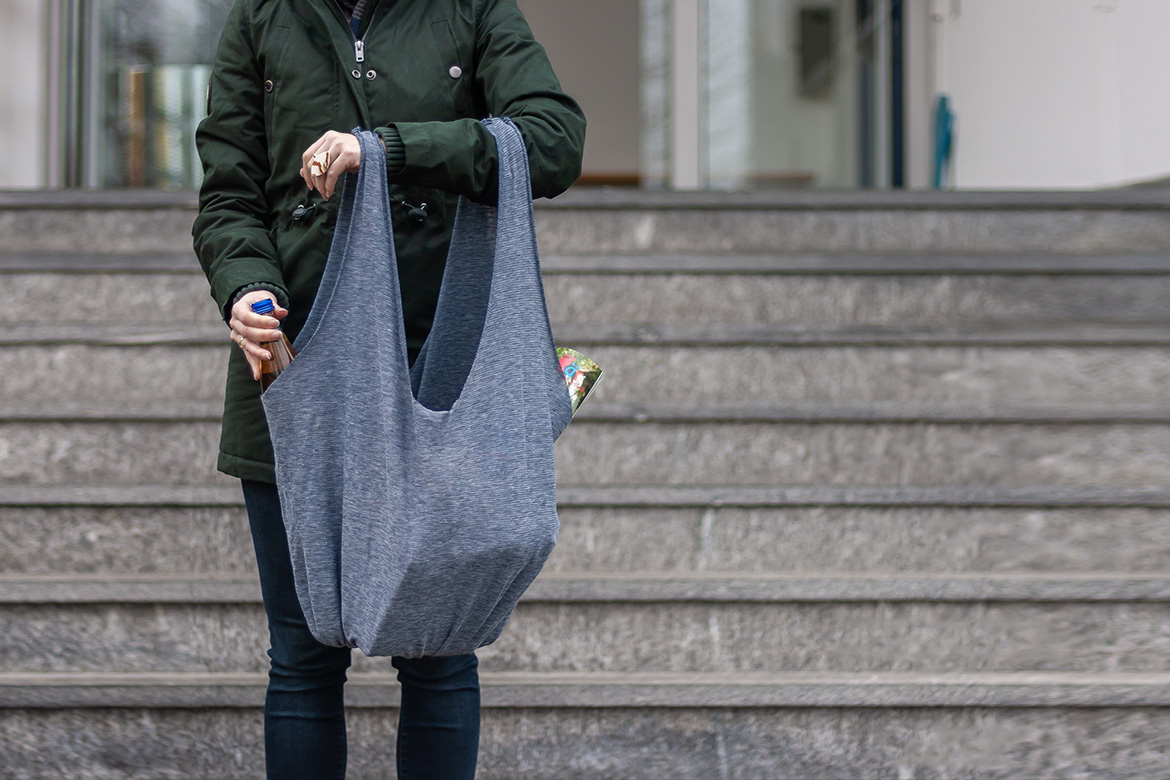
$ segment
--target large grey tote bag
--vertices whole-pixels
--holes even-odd
[[[520,131],[506,118],[483,119],[499,149],[499,206],[491,207],[460,198],[433,329],[413,367],[409,369],[383,147],[377,135],[354,129],[363,150],[359,172],[347,174],[335,233],[320,287],[304,328],[293,343],[298,355],[262,396],[276,459],[276,477],[299,599],[313,635],[326,645],[356,647],[369,656],[461,655],[494,641],[552,550],[557,537],[553,444],[571,418],[569,393],[555,355],[538,263],[527,158]]]

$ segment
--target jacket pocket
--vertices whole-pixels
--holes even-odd
[[[430,28],[441,68],[441,77],[447,85],[456,112],[461,116],[469,116],[468,84],[472,74],[468,72],[470,62],[461,55],[456,37],[449,21],[442,19],[431,24]]]
[[[290,25],[275,25],[268,39],[262,44],[262,74],[263,82],[265,118],[271,120],[274,98],[276,90],[284,87],[283,80],[281,76],[281,64],[288,45],[291,29]]]

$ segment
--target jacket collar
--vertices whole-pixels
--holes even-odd
[[[365,78],[354,78],[350,72],[363,66],[355,60],[354,37],[349,24],[335,0],[308,0],[307,4],[312,8],[312,14],[307,16],[299,11],[305,2],[293,2],[294,10],[310,32],[310,39],[317,45],[332,45],[339,62],[341,75],[358,106],[364,128],[373,128],[365,91]],[[367,13],[376,14],[384,1],[370,0],[367,9]],[[374,19],[365,23],[367,31]]]

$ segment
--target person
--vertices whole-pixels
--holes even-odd
[[[347,759],[343,691],[351,650],[322,645],[311,636],[296,596],[258,380],[260,361],[282,331],[294,340],[311,308],[329,251],[340,200],[340,177],[360,166],[360,149],[351,129],[373,129],[384,144],[410,359],[414,360],[431,327],[458,197],[494,204],[497,161],[494,141],[479,119],[489,116],[509,116],[524,136],[534,197],[555,197],[579,177],[586,121],[577,103],[565,93],[514,0],[236,0],[219,41],[207,94],[207,115],[197,127],[196,142],[204,173],[192,232],[194,248],[235,346],[230,356],[217,469],[240,479],[255,548],[270,636],[270,670],[264,715],[267,778],[343,778]],[[480,722],[477,659],[474,655],[393,660],[401,687],[396,759],[400,780],[472,778],[475,772]],[[275,301],[273,316],[254,315],[250,305],[265,297]]]

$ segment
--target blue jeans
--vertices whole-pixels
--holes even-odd
[[[265,706],[265,749],[268,780],[328,780],[344,778],[346,765],[346,740],[343,691],[351,650],[323,645],[311,635],[296,595],[288,545],[275,484],[241,480],[258,563],[263,599],[268,619],[271,663]],[[476,655],[409,659],[392,657],[402,687],[397,736],[397,771],[399,780],[470,780],[475,774],[480,725],[480,703]]]

